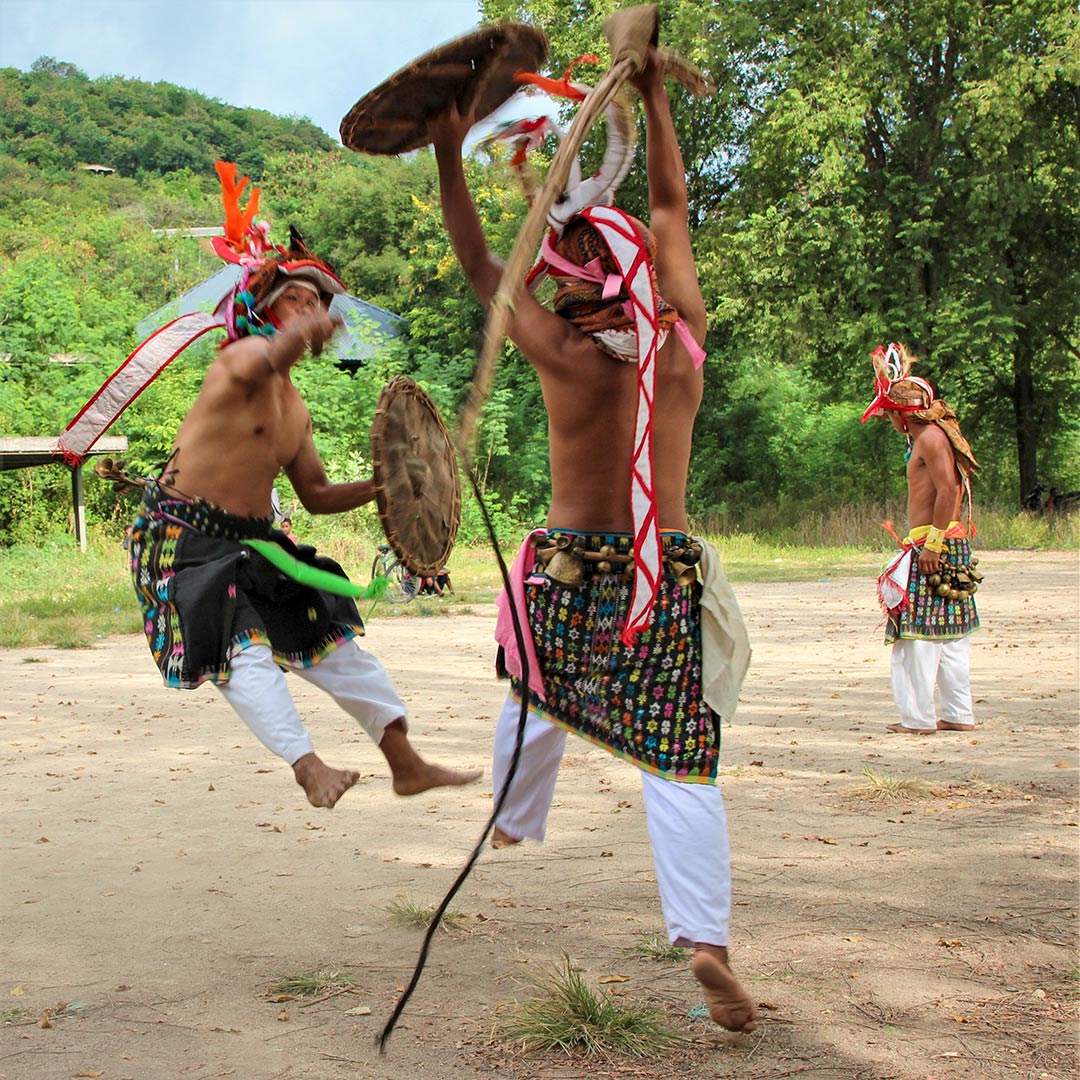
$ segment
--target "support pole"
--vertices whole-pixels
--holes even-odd
[[[81,552],[85,552],[87,547],[86,534],[86,527],[82,473],[81,467],[75,467],[71,469],[72,479],[72,492],[74,512],[74,528],[76,541]]]

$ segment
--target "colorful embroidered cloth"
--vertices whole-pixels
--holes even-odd
[[[234,516],[203,502],[171,497],[152,482],[146,485],[142,509],[132,526],[129,566],[144,618],[144,633],[164,681],[170,687],[191,689],[206,681],[228,682],[231,655],[256,643],[271,646],[276,662],[291,667],[307,667],[364,631],[354,601],[300,585],[240,541],[244,539],[276,539],[304,562],[345,576],[341,566],[307,546],[296,547],[282,534],[271,531],[272,519]]]
[[[569,587],[547,577],[538,558],[525,582],[525,602],[545,691],[543,700],[531,692],[530,705],[539,715],[605,748],[650,773],[682,782],[715,783],[720,747],[720,717],[703,700],[702,682],[701,584],[680,585],[669,563],[665,560],[651,620],[631,647],[620,636],[630,608],[632,577],[616,562],[610,572],[601,572],[594,561],[586,561],[584,584]],[[634,550],[630,534],[586,536],[586,550],[597,551],[607,543],[623,556]],[[688,538],[681,533],[663,533],[664,551],[687,544]],[[525,687],[511,676],[511,692],[519,702]]]
[[[912,553],[905,597],[900,606],[888,612],[885,639],[886,644],[891,644],[900,638],[944,641],[964,637],[978,629],[980,625],[974,597],[954,600],[937,595],[936,589],[918,568],[917,546]],[[950,529],[943,554],[953,565],[970,566],[971,553],[968,539],[965,534],[955,535]]]

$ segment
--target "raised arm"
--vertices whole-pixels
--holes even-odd
[[[650,48],[646,65],[631,81],[641,94],[646,120],[646,155],[649,196],[650,225],[657,242],[656,270],[658,286],[665,299],[676,307],[699,343],[704,340],[706,329],[706,312],[699,285],[689,231],[685,167],[672,120],[661,67],[657,60],[655,49]]]
[[[489,251],[478,214],[466,181],[462,160],[463,142],[472,125],[471,117],[462,116],[455,104],[432,124],[433,141],[438,170],[443,218],[456,256],[480,301],[487,309],[502,276],[503,264]]]
[[[291,319],[288,326],[269,337],[253,334],[227,346],[221,355],[223,366],[231,378],[248,383],[255,383],[291,369],[307,351],[316,356],[320,355],[323,347],[341,325],[340,320],[331,318],[324,309]]]
[[[501,280],[505,264],[489,250],[478,214],[465,178],[461,152],[464,139],[472,125],[472,118],[461,115],[456,106],[452,106],[432,124],[431,130],[438,168],[443,216],[453,248],[465,274],[485,309],[489,308]],[[564,320],[542,306],[525,287],[518,291],[508,335],[530,363],[555,374],[564,369],[573,370],[576,361],[566,353],[567,343],[582,336]]]

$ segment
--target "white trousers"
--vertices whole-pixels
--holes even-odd
[[[667,780],[642,771],[643,796],[663,914],[671,943],[685,948],[702,943],[727,947],[730,915],[730,852],[724,804],[719,786]],[[519,767],[496,823],[509,837],[542,841],[568,732],[530,711],[527,719]],[[521,705],[508,695],[496,727],[492,773],[496,798],[501,793],[513,756]]]
[[[306,754],[313,752],[313,744],[291,697],[285,675],[274,660],[271,649],[264,645],[253,645],[231,657],[230,681],[218,686],[224,697],[264,745],[291,765]],[[292,669],[296,674],[330,695],[344,711],[355,719],[376,744],[380,743],[386,727],[398,718],[405,724],[407,711],[379,660],[351,641],[329,653],[311,667]]]
[[[894,698],[900,714],[900,722],[906,727],[918,730],[936,730],[935,691],[936,687],[944,720],[960,724],[975,724],[970,687],[970,636],[941,642],[903,638],[894,641],[891,663]]]

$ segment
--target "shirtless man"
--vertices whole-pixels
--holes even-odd
[[[888,616],[886,643],[892,643],[892,685],[901,720],[888,726],[890,732],[926,735],[942,730],[973,731],[974,723],[970,686],[970,634],[980,626],[973,594],[971,554],[966,531],[959,520],[963,495],[977,464],[952,411],[925,380],[909,374],[914,359],[901,344],[875,350],[876,396],[862,418],[887,414],[895,430],[907,438],[908,535],[879,582],[879,597]],[[960,573],[960,588],[938,593]],[[935,709],[936,687],[944,717],[938,720]]]
[[[262,326],[227,343],[212,362],[196,400],[180,426],[171,457],[159,478],[147,482],[142,510],[132,529],[131,568],[144,613],[146,637],[167,685],[189,689],[211,680],[262,742],[287,761],[312,805],[331,808],[359,778],[359,772],[330,767],[317,756],[289,693],[280,664],[326,691],[361,724],[386,757],[397,795],[413,795],[436,786],[468,784],[482,771],[447,768],[424,761],[407,740],[405,707],[379,661],[351,640],[364,632],[353,600],[303,586],[285,578],[241,540],[269,538],[273,517],[271,488],[283,469],[305,509],[314,514],[340,513],[362,505],[376,497],[373,480],[330,483],[313,440],[310,414],[289,374],[308,351],[317,357],[338,326],[327,313],[331,293],[344,290],[334,275],[305,250],[266,260],[261,286],[237,325]],[[340,567],[276,532],[273,537],[291,552],[320,567],[342,574]]]
[[[646,608],[644,630],[628,629],[629,578],[636,574],[631,470],[639,402],[638,363],[615,357],[593,336],[523,291],[516,304],[509,336],[537,371],[548,415],[552,496],[546,524],[518,554],[520,603],[527,608],[537,660],[526,688],[512,659],[513,640],[500,631],[513,687],[496,729],[493,776],[496,792],[503,790],[524,694],[530,704],[521,761],[496,825],[495,846],[543,838],[567,731],[572,730],[640,766],[663,909],[671,941],[694,949],[691,970],[701,984],[713,1021],[735,1032],[756,1027],[754,1002],[730,971],[727,954],[730,884],[728,843],[722,796],[715,783],[720,718],[701,698],[701,585],[681,586],[674,568],[709,558],[708,546],[691,540],[684,501],[694,418],[703,396],[703,375],[693,353],[706,335],[706,315],[691,250],[684,168],[654,50],[647,63],[634,82],[643,99],[647,125],[650,222],[656,240],[655,273],[669,331],[681,315],[687,338],[671,332],[656,355],[655,400],[652,415],[652,501],[663,535],[654,570],[662,580]],[[444,218],[456,254],[480,301],[489,306],[502,274],[502,263],[489,252],[464,176],[460,152],[475,117],[451,109],[433,130]],[[574,585],[556,579],[556,549],[584,570]],[[633,704],[637,692],[660,695],[664,684],[672,695],[654,710]],[[601,598],[619,597],[615,624],[602,629]],[[565,640],[553,629],[559,609],[575,612]],[[573,218],[561,234],[565,238],[590,225]],[[622,300],[600,302],[601,315],[610,308],[622,319]],[[589,671],[586,655],[596,658],[605,672]],[[638,340],[634,335],[631,361],[638,361]],[[620,645],[620,631],[637,644]],[[734,676],[736,694],[745,667]],[[584,699],[605,684],[588,706]],[[623,729],[627,709],[634,720]]]

